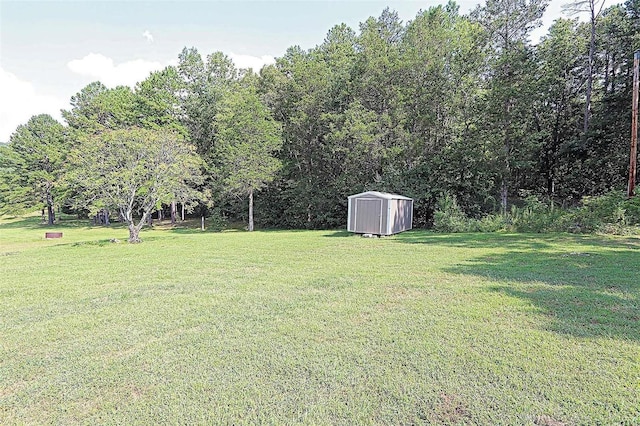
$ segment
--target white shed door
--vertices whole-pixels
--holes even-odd
[[[381,234],[382,230],[382,200],[378,199],[364,199],[356,198],[355,209],[355,216],[356,220],[355,227],[355,232],[362,233]]]

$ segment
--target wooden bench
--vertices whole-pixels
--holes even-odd
[[[61,238],[63,237],[63,233],[61,232],[46,232],[45,234],[45,238],[48,239]]]

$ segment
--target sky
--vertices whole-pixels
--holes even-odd
[[[328,30],[337,24],[345,23],[355,30],[370,16],[378,17],[386,6],[396,11],[404,22],[412,20],[420,10],[446,3],[446,0],[389,0],[385,1],[349,0],[291,0],[285,1],[265,0],[129,1],[84,0],[62,1],[0,0],[0,142],[7,142],[18,125],[26,123],[32,115],[47,113],[62,122],[60,109],[69,109],[69,99],[90,82],[99,80],[109,87],[120,85],[133,86],[154,71],[176,63],[179,52],[185,47],[195,47],[204,55],[217,51],[225,52],[240,68],[251,67],[256,70],[282,56],[288,47],[295,45],[308,49],[322,43]],[[563,16],[561,9],[564,0],[552,0],[543,19],[543,26],[531,35],[533,42],[540,39],[554,20]],[[457,0],[461,13],[465,14],[479,4],[480,0]]]

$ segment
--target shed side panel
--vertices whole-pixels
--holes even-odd
[[[391,235],[397,233],[396,229],[397,227],[397,211],[399,206],[398,203],[399,200],[389,200],[388,219],[389,224],[388,229],[388,234]]]
[[[412,200],[397,200],[398,204],[397,208],[394,215],[394,225],[393,232],[396,233],[402,232],[411,229],[412,225]]]

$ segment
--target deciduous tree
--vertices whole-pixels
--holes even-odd
[[[222,103],[220,110],[216,117],[216,128],[218,135],[218,144],[216,148],[218,169],[220,178],[226,191],[231,193],[247,196],[249,201],[248,222],[249,232],[254,230],[253,208],[254,204],[254,193],[274,179],[275,174],[281,166],[280,161],[274,157],[275,152],[282,146],[282,133],[280,124],[275,121],[266,107],[261,101],[252,84],[246,83],[237,86]]]
[[[200,196],[193,188],[201,182],[201,159],[195,152],[195,148],[184,140],[178,133],[166,129],[154,130],[135,128],[108,131],[85,138],[77,149],[71,152],[70,162],[72,166],[68,179],[73,185],[78,195],[75,201],[76,205],[98,208],[106,207],[117,211],[129,227],[129,243],[141,242],[139,234],[150,214],[162,204],[170,203],[180,194],[189,194],[191,198]]]

